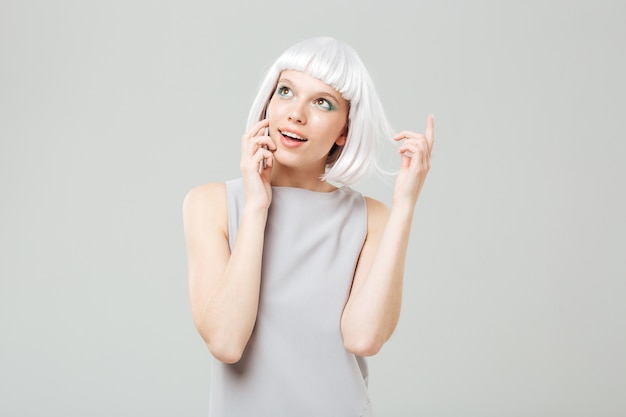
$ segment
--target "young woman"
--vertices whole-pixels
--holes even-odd
[[[183,209],[193,319],[213,358],[209,406],[211,416],[315,416],[372,416],[372,410],[367,392],[367,366],[364,357],[376,354],[394,331],[400,312],[405,258],[414,209],[428,171],[434,138],[434,116],[428,116],[424,134],[408,131],[392,134],[367,70],[351,46],[330,38],[314,38],[301,41],[284,52],[268,71],[249,114],[248,129],[241,138],[241,177],[221,183],[210,183],[193,188],[184,199]],[[349,188],[373,166],[377,144],[390,139],[399,142],[399,169],[395,182],[391,207]]]

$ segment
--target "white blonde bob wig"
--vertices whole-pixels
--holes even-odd
[[[353,48],[342,42],[329,37],[315,37],[297,43],[286,50],[268,70],[261,84],[248,116],[247,130],[264,118],[268,104],[277,87],[278,78],[283,70],[301,71],[330,85],[350,103],[348,118],[348,133],[344,147],[334,147],[329,154],[325,173],[321,179],[349,186],[357,182],[372,169],[380,170],[377,158],[379,145],[391,139],[393,132],[385,115],[383,108],[368,71]]]

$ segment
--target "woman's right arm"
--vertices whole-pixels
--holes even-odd
[[[263,149],[262,145],[273,147],[268,138],[259,135],[259,127],[242,136],[242,169],[246,199],[232,253],[228,241],[228,221],[226,189],[224,184],[211,183],[194,188],[186,195],[183,205],[184,230],[187,252],[191,304],[193,317],[196,327],[213,355],[222,362],[233,363],[240,359],[254,327],[258,306],[264,234],[271,193],[268,180],[272,163],[270,151]],[[267,172],[258,173],[259,163],[263,158],[267,159]]]

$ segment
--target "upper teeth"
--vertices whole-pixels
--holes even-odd
[[[293,133],[289,132],[282,132],[284,136],[286,136],[290,137],[294,139],[301,140],[305,140],[305,139]]]

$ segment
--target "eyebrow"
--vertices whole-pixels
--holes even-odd
[[[314,95],[325,96],[330,98],[334,100],[335,104],[339,105],[341,102],[333,93],[325,91],[321,91],[319,92],[314,94]],[[293,86],[293,82],[287,78],[282,77],[278,80],[277,84],[284,83],[286,83],[292,86]]]

